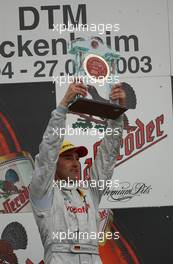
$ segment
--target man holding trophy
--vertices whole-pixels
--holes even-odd
[[[78,97],[85,99],[88,94],[88,87],[80,81],[70,84],[63,98],[57,108],[53,111],[39,148],[39,153],[36,157],[35,162],[35,169],[29,189],[30,191],[30,199],[36,221],[44,248],[44,258],[45,264],[101,264],[98,248],[99,239],[98,235],[99,219],[98,209],[102,194],[104,190],[99,190],[99,188],[86,187],[79,184],[78,186],[67,186],[60,188],[60,182],[72,182],[81,180],[81,171],[80,158],[86,156],[88,152],[86,147],[82,146],[76,146],[68,141],[64,141],[64,136],[60,136],[53,134],[53,128],[66,128],[66,116],[72,102]],[[120,132],[116,136],[113,132],[105,135],[100,145],[94,162],[91,169],[90,179],[97,181],[102,180],[106,182],[112,178],[117,156],[119,152],[119,147],[123,129],[123,116],[121,113],[114,119],[108,119],[108,125],[113,131],[115,127]],[[113,101],[118,101],[119,109],[125,109],[126,99],[126,95],[120,83],[113,85],[109,97]],[[53,185],[56,180],[56,187]]]

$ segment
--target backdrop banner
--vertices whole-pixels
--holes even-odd
[[[124,114],[123,136],[112,180],[117,180],[120,186],[112,187],[99,184],[101,188],[105,188],[100,205],[100,231],[108,230],[119,233],[119,240],[104,240],[99,247],[103,264],[173,264],[172,246],[173,239],[172,218],[173,220],[172,163],[173,126],[172,117],[173,62],[173,2],[169,0],[154,0],[148,1],[138,0],[80,1],[61,1],[7,0],[1,3],[0,14],[0,221],[1,225],[0,236],[0,262],[12,264],[43,264],[43,249],[37,227],[30,207],[28,188],[34,167],[33,161],[38,150],[41,140],[52,110],[56,108],[66,91],[72,78],[76,73],[74,56],[69,53],[72,41],[93,38],[109,47],[119,55],[116,68],[117,72],[117,80],[121,82],[126,92],[129,102],[130,109]],[[102,139],[106,132],[107,120],[96,116],[70,112],[67,116],[65,138],[75,144],[85,145],[88,150],[88,155],[81,160],[82,177],[86,179],[90,175],[90,171]]]

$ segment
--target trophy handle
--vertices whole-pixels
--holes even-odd
[[[111,104],[118,106],[120,106],[119,103],[119,99],[113,100],[111,99],[110,94],[112,90],[113,84],[109,84],[109,97],[108,97]]]

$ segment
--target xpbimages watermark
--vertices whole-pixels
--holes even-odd
[[[76,232],[72,232],[69,230],[66,232],[61,231],[59,232],[53,232],[52,237],[54,239],[56,239],[61,242],[65,240],[71,240],[75,241],[84,240],[98,240],[99,242],[103,242],[106,240],[112,240],[110,239],[118,240],[120,237],[120,235],[118,231],[114,232],[115,233],[109,232],[82,232],[80,231]]]
[[[119,186],[119,181],[118,179],[114,180],[110,179],[111,180],[104,180],[100,179],[96,180],[95,179],[85,180],[71,180],[68,176],[68,179],[66,180],[53,180],[53,187],[57,187],[61,190],[64,188],[76,188],[80,187],[81,188],[96,188],[99,190],[103,190],[106,188],[118,188]]]
[[[55,128],[53,127],[52,135],[55,136],[61,137],[68,136],[88,136],[96,136],[100,139],[101,139],[106,135],[118,135],[120,134],[120,130],[119,128],[115,128],[113,129],[110,127],[105,128],[107,129],[101,128],[99,128],[97,129],[93,127],[94,128],[84,128],[86,129],[80,128],[73,128],[68,125],[67,126],[66,128],[61,128],[57,127]]]
[[[99,76],[96,78],[95,76],[91,76],[90,78],[86,75],[80,75],[72,76],[68,74],[69,75],[57,76],[53,76],[53,83],[55,83],[61,86],[65,84],[78,83],[82,82],[89,85],[98,84],[99,86],[103,86],[106,84],[104,83],[111,84],[118,84],[120,82],[119,77],[119,75],[111,75],[105,78],[104,76]]]
[[[106,31],[110,31],[117,32],[120,30],[120,24],[105,24],[101,23],[95,24],[94,23],[90,24],[82,24],[78,23],[76,24],[72,24],[68,22],[68,24],[53,24],[53,31],[56,31],[61,34],[65,32],[86,32],[84,31],[91,32],[97,32],[101,35],[103,35]]]

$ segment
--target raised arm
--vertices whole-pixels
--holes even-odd
[[[36,199],[40,199],[52,188],[53,184],[54,175],[56,170],[56,163],[58,158],[58,154],[62,143],[64,138],[64,136],[60,136],[54,131],[58,132],[60,128],[65,128],[65,124],[67,108],[60,105],[57,109],[53,111],[47,127],[44,133],[42,141],[39,147],[39,153],[36,155],[35,160],[35,168],[33,174],[32,180],[30,184],[29,190],[30,190],[31,197]]]
[[[94,162],[91,169],[91,179],[93,179],[97,181],[101,180],[104,181],[104,185],[106,188],[106,180],[110,180],[112,177],[114,169],[116,162],[117,156],[119,152],[120,142],[122,137],[123,129],[123,115],[122,115],[115,120],[108,120],[108,127],[112,129],[108,131],[112,131],[112,133],[106,134],[105,132],[105,135],[100,145],[99,145],[95,161]],[[112,95],[111,93],[112,100],[120,99],[119,100],[119,104],[124,107],[125,105],[125,93],[121,86],[122,85],[115,85],[112,90]],[[99,203],[103,192],[103,190],[99,190],[102,188],[97,187],[99,188],[94,189],[93,192],[94,198],[96,201],[96,203]]]
[[[64,97],[60,103],[56,110],[53,111],[47,127],[43,136],[42,142],[39,147],[39,152],[36,156],[35,161],[35,167],[32,179],[29,187],[30,193],[32,200],[38,200],[42,199],[44,195],[48,194],[53,188],[53,182],[56,170],[57,162],[59,154],[60,149],[64,139],[64,136],[60,135],[60,129],[65,129],[66,119],[66,115],[68,108],[68,104],[75,98],[76,94],[80,94],[86,97],[86,92],[85,88],[83,84],[77,83],[71,83]]]

